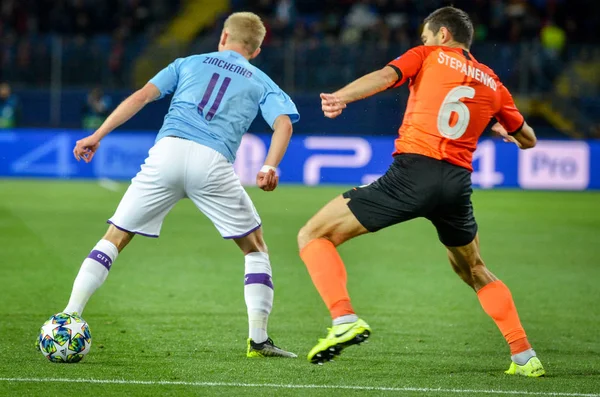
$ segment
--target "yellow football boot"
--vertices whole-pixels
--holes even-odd
[[[249,338],[247,341],[247,357],[252,358],[278,357],[291,358],[295,358],[298,356],[291,352],[286,351],[274,345],[274,344],[271,338],[269,338],[264,342],[260,343],[256,343]]]
[[[368,339],[371,333],[371,328],[364,320],[360,319],[352,323],[340,324],[328,329],[328,334],[326,338],[320,339],[318,343],[308,354],[308,361],[314,364],[322,364],[326,361],[330,361],[341,353],[343,349],[349,346],[362,343]]]
[[[540,360],[535,356],[528,360],[528,362],[524,365],[519,365],[513,362],[511,364],[509,369],[504,373],[510,375],[516,375],[530,377],[540,377],[545,375],[545,371]]]

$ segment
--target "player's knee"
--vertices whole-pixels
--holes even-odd
[[[297,238],[299,250],[300,251],[312,241],[316,239],[325,239],[331,242],[336,247],[348,240],[348,236],[335,230],[335,228],[313,224],[312,226],[310,221],[309,223],[302,227],[298,233]]]
[[[327,237],[321,232],[317,229],[313,227],[309,224],[307,224],[301,228],[298,233],[297,238],[298,243],[299,251],[302,251],[305,246],[311,241],[315,239]]]
[[[310,242],[311,238],[311,234],[309,229],[308,229],[307,225],[304,225],[299,231],[297,235],[297,239],[299,251],[302,251],[305,246]]]

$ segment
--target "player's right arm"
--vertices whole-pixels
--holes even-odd
[[[77,142],[73,152],[75,157],[78,161],[82,159],[87,163],[91,161],[103,138],[115,129],[127,121],[136,114],[147,104],[158,98],[160,94],[158,88],[151,83],[147,83],[144,87],[134,93],[126,99],[115,109],[98,129],[91,135]]]
[[[492,130],[502,136],[506,142],[510,142],[514,143],[521,149],[527,149],[532,148],[537,144],[537,139],[534,130],[525,122],[524,118],[518,110],[510,93],[504,85],[500,84],[498,86],[500,95],[501,107],[495,115],[498,122],[492,128]]]
[[[333,93],[321,93],[322,107],[325,116],[329,118],[334,118],[340,115],[347,104],[362,99],[366,98],[392,87],[396,87],[401,85],[409,79],[415,77],[420,70],[424,59],[431,50],[421,46],[411,49],[404,54],[381,69],[366,75],[358,79],[339,90]]]
[[[98,129],[91,135],[77,142],[73,152],[75,157],[78,161],[82,159],[87,163],[91,161],[100,144],[100,142],[104,137],[127,121],[141,110],[145,106],[149,103],[171,93],[176,89],[179,75],[178,68],[182,60],[178,59],[160,72],[143,87],[135,92],[126,99],[115,109]]]

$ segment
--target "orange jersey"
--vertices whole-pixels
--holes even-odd
[[[420,46],[412,49],[388,64],[398,73],[399,78],[394,87],[399,86],[408,80],[410,93],[403,122],[399,130],[399,138],[396,139],[394,155],[401,153],[414,153],[449,162],[472,171],[472,158],[479,138],[493,116],[508,132],[517,132],[522,126],[525,120],[516,107],[511,95],[491,69],[475,60],[469,52],[461,49],[439,46]]]

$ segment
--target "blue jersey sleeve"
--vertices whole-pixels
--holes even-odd
[[[162,70],[153,77],[149,82],[153,84],[158,88],[161,93],[159,99],[174,92],[177,86],[179,79],[179,69],[182,59],[177,59]]]
[[[288,115],[293,123],[297,122],[300,118],[298,111],[294,103],[289,96],[273,83],[274,86],[268,87],[260,101],[260,107],[262,115],[267,124],[272,128],[275,121],[280,115]]]

